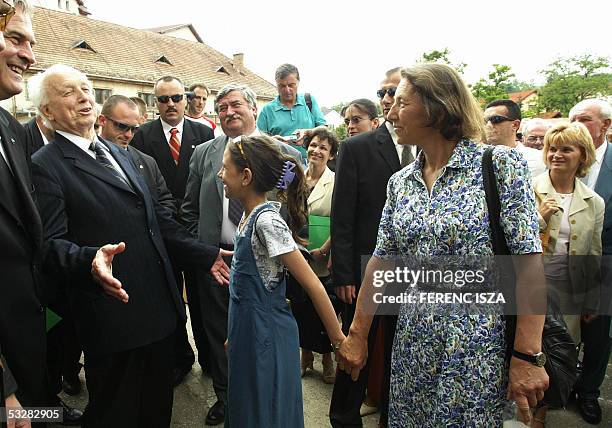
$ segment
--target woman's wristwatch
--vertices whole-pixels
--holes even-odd
[[[535,354],[528,354],[520,352],[514,349],[512,355],[517,358],[528,362],[536,366],[540,367],[544,367],[547,359],[545,354],[543,352],[539,352]]]

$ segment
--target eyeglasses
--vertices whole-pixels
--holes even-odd
[[[347,127],[350,124],[356,125],[360,123],[361,121],[368,120],[368,118],[364,118],[359,116],[352,116],[354,117],[344,119],[344,122]]]
[[[381,89],[376,92],[378,97],[381,99],[383,99],[387,93],[392,99],[395,95],[397,89],[396,87],[392,87],[392,88],[385,89]]]
[[[527,137],[526,141],[532,143],[538,141],[538,140],[543,143],[544,139],[544,136],[540,136],[530,135],[531,136]]]
[[[494,125],[507,121],[514,121],[514,119],[509,118],[505,116],[499,115],[492,115],[494,116],[485,117],[484,119],[485,125],[489,122]]]
[[[161,103],[165,104],[169,102],[169,100],[171,100],[175,103],[177,103],[183,100],[184,94],[174,94],[176,95],[166,96],[168,95],[157,96],[156,99]]]
[[[133,125],[135,126],[125,124],[114,120],[109,117],[106,117],[113,125],[116,129],[122,132],[130,131],[134,133],[139,130],[139,125]]]
[[[9,22],[15,13],[15,9],[13,5],[5,0],[0,1],[0,31],[4,31]]]

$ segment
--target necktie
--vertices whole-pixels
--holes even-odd
[[[89,149],[95,152],[96,160],[104,167],[114,176],[119,179],[122,183],[126,185],[131,189],[131,185],[129,183],[113,165],[100,145],[100,144],[95,141],[94,140],[91,144]]]
[[[173,127],[170,131],[171,136],[169,142],[170,147],[172,156],[176,164],[178,165],[181,144],[178,139],[177,137],[178,129],[174,128]]]
[[[403,168],[414,161],[414,157],[412,153],[412,146],[410,145],[404,145],[402,151],[401,159],[400,164],[401,168]]]
[[[229,219],[237,228],[244,211],[244,208],[241,202],[237,199],[229,198],[228,217]]]

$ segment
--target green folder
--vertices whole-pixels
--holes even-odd
[[[330,217],[309,215],[309,241],[308,250],[316,249],[321,247],[330,236]]]
[[[47,332],[57,324],[61,319],[61,317],[54,312],[48,308],[46,310],[46,328]]]

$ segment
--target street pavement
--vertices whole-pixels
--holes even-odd
[[[184,382],[175,389],[172,427],[180,428],[203,427],[205,417],[209,409],[216,401],[210,377],[202,374],[200,366],[196,363]],[[321,359],[319,355],[315,356],[314,371],[309,370],[302,381],[304,404],[305,428],[329,427],[328,412],[333,386],[323,383]],[[559,410],[549,411],[547,419],[547,426],[554,428],[570,428],[593,427],[582,420],[573,402],[566,410]],[[603,420],[599,427],[612,427],[612,363],[608,367],[608,374],[602,386],[602,397],[599,401],[603,411]],[[87,394],[85,389],[78,396],[70,397],[62,393],[62,398],[69,404],[83,410],[87,402]],[[378,421],[378,414],[363,418],[363,424],[365,428],[376,428]],[[193,337],[189,337],[193,347],[197,351],[193,342]],[[81,371],[80,377],[84,382],[84,373]]]

